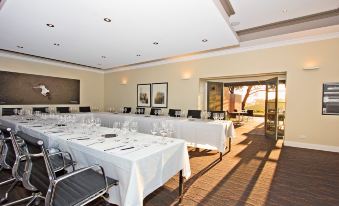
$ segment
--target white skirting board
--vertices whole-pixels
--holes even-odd
[[[333,152],[338,152],[339,154],[339,147],[337,146],[322,145],[318,144],[312,144],[299,142],[291,141],[284,141],[284,146],[286,146],[302,148],[318,150]]]

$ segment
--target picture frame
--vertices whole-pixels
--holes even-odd
[[[322,99],[322,115],[339,115],[339,82],[335,82],[337,83],[325,83],[323,84]]]
[[[167,108],[168,106],[168,82],[165,82],[161,83],[152,83],[151,95],[152,99],[151,103],[152,107],[157,108]]]
[[[151,107],[151,84],[137,84],[137,107]]]

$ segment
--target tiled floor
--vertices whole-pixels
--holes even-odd
[[[143,203],[148,206],[183,205],[187,206],[200,205],[222,206],[229,205],[241,206],[246,205],[280,205],[284,206],[293,205],[315,205],[319,206],[330,205],[339,205],[339,153],[334,153],[287,147],[282,147],[282,141],[275,142],[268,139],[263,136],[263,119],[255,119],[250,121],[243,126],[236,129],[237,137],[233,142],[232,150],[229,154],[225,155],[222,161],[218,162],[218,154],[214,151],[209,151],[203,150],[197,151],[191,148],[190,155],[192,174],[191,178],[186,181],[183,198],[181,203],[178,202],[178,175],[171,179],[163,186],[148,196]],[[13,198],[23,194],[23,190],[17,190],[15,194],[10,197]],[[88,205],[103,205],[103,201],[100,200]],[[0,192],[3,193],[4,189],[1,187]],[[1,180],[5,176],[1,173]]]

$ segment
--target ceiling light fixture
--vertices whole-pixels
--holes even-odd
[[[24,46],[19,46],[18,44],[17,48],[22,49],[23,47]]]
[[[107,18],[104,18],[104,21],[109,22],[111,22],[111,19]]]
[[[156,42],[153,42],[154,45],[158,45],[160,43]]]
[[[60,46],[60,44],[58,43],[54,43],[55,46]]]
[[[282,11],[283,13],[287,13],[287,9],[283,9]]]
[[[203,39],[202,42],[207,42],[208,40],[207,39]]]
[[[135,55],[139,57],[142,55],[140,54]]]
[[[107,57],[105,56],[101,56],[101,58],[105,59]]]
[[[53,27],[55,26],[52,24],[46,24],[47,26],[52,28]]]

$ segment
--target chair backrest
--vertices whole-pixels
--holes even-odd
[[[2,116],[8,116],[15,115],[14,111],[15,109],[20,110],[23,108],[2,108]]]
[[[175,112],[177,111],[181,112],[181,109],[169,109],[168,115],[172,117],[175,117]]]
[[[191,118],[201,119],[201,110],[188,110],[187,115],[187,117],[193,117]]]
[[[3,166],[6,165],[5,167],[9,169],[12,168],[15,162],[16,158],[15,153],[12,142],[9,138],[10,136],[10,132],[6,129],[8,128],[1,125],[0,126],[0,130],[1,132],[0,137],[3,141],[1,151],[1,159]]]
[[[253,118],[254,114],[254,110],[247,110],[247,116],[252,116]]]
[[[79,112],[91,112],[91,110],[90,106],[82,106],[84,107],[79,107]]]
[[[136,110],[136,112],[134,113],[139,114],[145,114],[145,108],[139,107],[137,107]],[[139,110],[139,113],[137,113],[137,110]]]
[[[47,108],[49,107],[33,107],[33,113],[37,111],[41,112],[42,113],[47,113]]]
[[[226,118],[226,112],[224,111],[210,111],[211,113],[211,117],[210,115],[209,119],[213,119],[213,115],[214,113],[221,114],[219,113],[224,114],[224,116],[223,120],[227,119]]]
[[[34,186],[38,190],[39,190],[45,197],[47,193],[50,186],[50,180],[54,180],[55,176],[52,170],[47,151],[43,148],[43,141],[39,139],[29,135],[22,132],[17,132],[16,136],[24,140],[27,146],[28,152],[30,154],[34,154],[34,157],[30,157],[29,160],[31,164],[30,170],[25,172],[23,185],[24,183],[25,187],[28,185],[31,187],[30,185]]]
[[[70,113],[70,111],[69,107],[57,107],[56,109],[58,113]]]
[[[155,111],[159,111],[158,112],[162,110],[159,108],[151,108],[150,115],[155,115]]]
[[[131,113],[131,107],[124,107],[124,112],[122,113]]]

